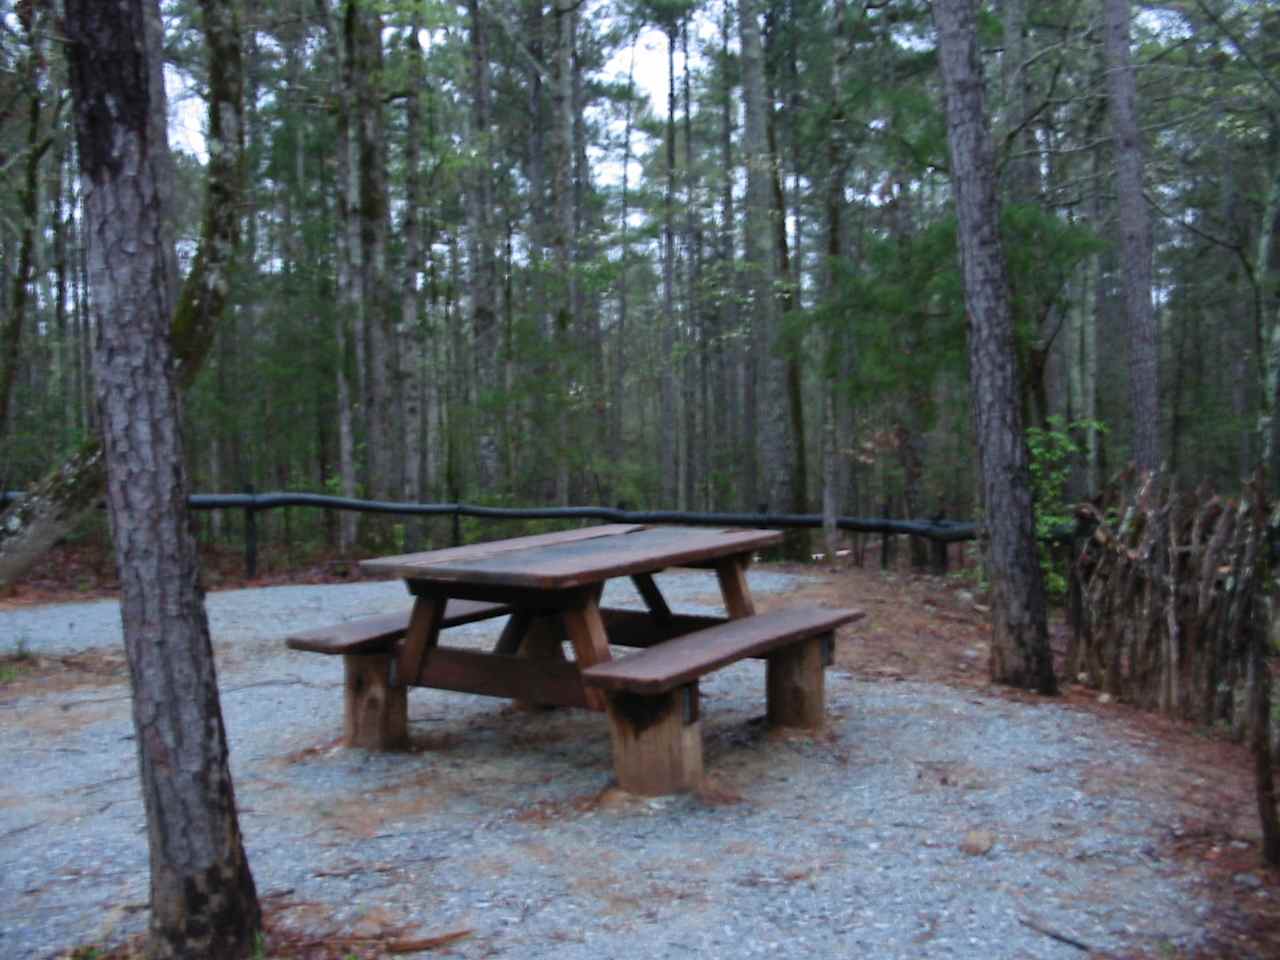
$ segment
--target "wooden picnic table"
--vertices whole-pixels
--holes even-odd
[[[770,657],[769,705],[771,721],[812,726],[821,721],[823,670],[836,624],[861,616],[860,612],[803,610],[757,616],[745,574],[755,552],[782,540],[777,531],[613,524],[362,561],[363,571],[402,577],[415,600],[407,619],[369,618],[367,630],[350,624],[290,637],[294,649],[343,654],[347,667],[347,743],[380,749],[396,748],[407,742],[406,688],[417,686],[503,697],[530,704],[609,710],[619,781],[638,792],[661,793],[692,787],[701,776],[701,745],[697,706],[697,677],[743,657]],[[672,566],[714,570],[724,606],[723,617],[673,613],[653,576]],[[510,614],[490,651],[446,645],[440,637],[451,625]],[[606,581],[628,576],[644,601],[646,610],[607,609],[600,602]],[[613,659],[610,645],[646,648],[642,653]],[[574,660],[563,657],[567,641]]]

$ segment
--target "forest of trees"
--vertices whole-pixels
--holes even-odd
[[[423,501],[816,511],[825,494],[841,514],[972,517],[978,489],[965,348],[966,324],[936,37],[928,3],[911,0],[271,0],[242,6],[243,110],[226,133],[190,134],[223,55],[205,40],[195,0],[165,2],[164,43],[178,179],[180,259],[189,271],[197,249],[235,265],[208,288],[225,302],[184,397],[186,449],[193,490],[283,489]],[[1071,492],[1080,496],[1130,459],[1160,458],[1180,477],[1232,489],[1260,462],[1280,463],[1280,100],[1280,10],[1246,0],[1171,0],[1165,3],[1001,0],[982,9],[978,24],[1020,376],[1022,422],[1032,428],[1096,420],[1106,432],[1083,430]],[[79,450],[95,432],[83,215],[59,3],[0,3],[0,490],[22,490]],[[228,201],[205,206],[206,165],[224,163],[243,181]],[[200,241],[211,211],[226,218],[234,252]],[[323,532],[347,546],[357,533],[351,516]],[[1132,318],[1133,285],[1154,315]],[[1146,237],[1126,225],[1145,216]]]

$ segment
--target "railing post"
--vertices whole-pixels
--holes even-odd
[[[937,575],[944,575],[948,572],[949,552],[949,541],[940,538],[930,540],[932,556],[932,574]]]
[[[251,580],[256,578],[258,555],[256,508],[251,502],[245,509],[245,563],[246,579]],[[251,497],[255,494],[253,484],[246,484],[245,493]]]
[[[458,503],[455,507],[451,515],[451,524],[452,546],[457,547],[462,545],[461,514]]]

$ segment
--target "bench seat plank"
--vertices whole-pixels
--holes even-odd
[[[796,641],[834,631],[838,626],[863,618],[864,611],[848,609],[793,608],[776,610],[712,626],[645,649],[637,653],[590,667],[582,672],[583,682],[589,686],[609,691],[624,691],[645,695],[664,693],[738,660],[763,654]]]
[[[366,617],[292,634],[285,640],[290,649],[334,655],[361,654],[384,652],[405,635],[409,624],[411,609],[407,608],[397,612]],[[446,628],[509,614],[512,609],[506,604],[450,598],[447,603],[442,625]]]

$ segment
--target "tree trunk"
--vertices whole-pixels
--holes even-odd
[[[634,71],[637,37],[633,35],[629,60],[625,108],[620,215],[618,228],[620,252],[620,277],[617,287],[618,294],[616,328],[614,335],[610,406],[610,426],[608,442],[609,460],[613,482],[611,495],[617,490],[619,475],[618,469],[623,462],[623,453],[626,448],[624,407],[625,401],[624,383],[627,366],[628,309],[630,300],[629,273],[631,250],[629,231],[630,201],[630,173],[635,95]]]
[[[681,24],[684,150],[683,160],[684,220],[686,336],[690,339],[685,351],[681,404],[684,416],[681,502],[683,510],[699,509],[698,495],[704,474],[705,434],[699,435],[699,412],[705,413],[709,404],[697,402],[700,383],[705,390],[706,360],[704,317],[702,298],[702,235],[696,187],[698,175],[694,160],[694,142],[691,71],[689,48],[690,17],[685,16]]]
[[[383,76],[382,15],[365,0],[352,0],[349,27],[354,30],[355,103],[358,118],[359,194],[359,225],[361,249],[362,291],[366,329],[367,368],[366,419],[368,494],[376,499],[391,499],[398,491],[402,459],[400,453],[402,433],[397,398],[398,376],[393,360],[394,324],[388,282],[388,215],[385,127],[383,104],[386,84]]]
[[[744,486],[749,496],[776,508],[782,510],[787,501],[785,485],[789,476],[780,434],[785,427],[787,406],[783,388],[784,378],[781,364],[774,356],[774,266],[776,261],[770,218],[770,155],[767,140],[763,53],[756,0],[738,0],[744,106],[743,151],[746,168],[744,278],[748,292],[751,321],[751,351],[748,358],[746,427],[748,432],[743,441],[749,453],[740,467],[746,473]],[[755,509],[761,503],[748,503],[749,508]]]
[[[552,246],[555,252],[557,280],[555,319],[556,352],[558,359],[556,426],[555,502],[566,506],[569,501],[569,397],[566,390],[569,369],[570,335],[578,328],[573,316],[576,301],[572,251],[574,224],[572,181],[574,120],[573,116],[572,71],[573,27],[576,4],[571,0],[554,0],[555,42],[553,112],[552,125],[554,149],[553,193],[555,214]]]
[[[468,211],[470,238],[470,258],[471,299],[477,366],[477,483],[482,494],[489,495],[495,493],[498,479],[497,405],[499,398],[498,378],[500,349],[497,309],[498,288],[493,175],[493,140],[488,33],[479,0],[468,0],[471,58],[471,117],[470,132],[472,155]]]
[[[426,499],[422,479],[422,436],[423,432],[422,381],[425,337],[422,324],[422,293],[419,278],[423,271],[422,230],[418,209],[421,202],[421,95],[425,86],[423,50],[419,39],[421,4],[414,3],[410,20],[410,36],[408,40],[409,88],[405,101],[405,206],[401,232],[404,238],[404,262],[401,281],[401,314],[398,342],[404,425],[404,453],[401,495],[406,502],[421,502]],[[420,549],[425,539],[425,525],[422,518],[405,518],[405,550]]]
[[[659,401],[658,458],[660,505],[663,509],[678,509],[678,478],[677,447],[678,425],[676,421],[675,346],[676,317],[675,312],[675,249],[674,216],[676,144],[675,116],[676,104],[674,62],[677,28],[674,19],[667,27],[667,112],[665,131],[662,255],[662,309],[659,364]]]
[[[1107,74],[1110,115],[1115,139],[1116,184],[1121,242],[1121,273],[1124,290],[1128,331],[1130,407],[1133,420],[1133,458],[1141,470],[1155,470],[1161,468],[1162,451],[1159,386],[1159,336],[1152,303],[1152,244],[1150,219],[1143,193],[1143,148],[1136,115],[1136,79],[1130,60],[1130,0],[1105,0]]]
[[[838,304],[837,264],[843,250],[844,187],[847,168],[842,142],[844,135],[843,85],[848,53],[847,38],[847,6],[844,0],[836,0],[833,14],[834,36],[830,86],[832,105],[829,128],[826,132],[825,245],[826,258],[822,272],[823,298],[828,309],[834,310]],[[840,469],[840,436],[836,392],[837,388],[836,373],[842,352],[842,338],[837,334],[834,319],[829,317],[824,335],[824,366],[821,381],[821,464],[822,470],[821,505],[826,561],[830,569],[836,569],[839,534],[836,524],[841,502]]]
[[[978,440],[982,490],[989,544],[993,630],[990,667],[992,680],[1048,694],[1057,690],[1048,635],[1045,591],[1037,555],[1028,458],[1020,413],[1014,340],[1004,255],[999,236],[992,151],[984,108],[983,81],[977,52],[976,17],[973,0],[935,0],[933,6],[943,78],[961,261],[969,320],[969,360],[974,422]]]
[[[348,53],[327,2],[320,0],[325,15],[326,48],[332,71],[330,90],[334,105],[335,141],[334,147],[336,186],[334,192],[335,312],[337,436],[340,486],[343,497],[355,498],[358,492],[355,431],[357,390],[352,385],[353,370],[359,383],[359,359],[364,354],[355,347],[357,324],[355,319],[360,309],[359,244],[353,229],[357,196],[353,178],[357,163],[353,156],[353,98],[349,81]],[[345,555],[354,549],[358,534],[360,513],[342,510],[339,515],[338,548]]]
[[[149,958],[202,956],[247,957],[254,952],[261,922],[255,887],[240,837],[195,544],[189,533],[175,354],[170,345],[177,273],[172,227],[173,173],[167,146],[159,4],[68,0],[65,18],[85,201],[86,236],[98,342],[94,357],[108,479],[107,499],[121,581],[123,626],[133,688],[134,720],[151,859],[151,914],[147,952]],[[213,0],[205,0],[206,16],[223,12]]]
[[[732,82],[729,74],[732,1],[724,0],[720,27],[720,71],[723,75],[719,100],[720,124],[720,220],[717,252],[719,280],[722,288],[718,313],[718,335],[714,346],[715,384],[711,414],[713,427],[713,469],[717,482],[712,501],[722,509],[731,505],[725,494],[736,493],[745,498],[746,490],[732,488],[732,477],[739,472],[734,463],[735,440],[743,436],[740,427],[749,405],[737,387],[739,365],[736,361],[741,352],[737,345],[739,286],[735,269],[736,212],[734,198],[735,171],[733,153],[734,99]],[[753,478],[755,461],[753,451],[741,468],[741,473]],[[752,485],[752,499],[737,499],[736,503],[754,506],[754,489]]]

